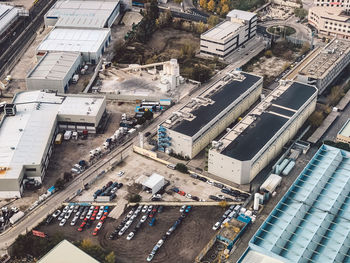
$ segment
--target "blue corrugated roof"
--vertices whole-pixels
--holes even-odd
[[[304,169],[294,183],[250,241],[249,248],[285,262],[350,262],[350,153],[330,146],[323,145]]]

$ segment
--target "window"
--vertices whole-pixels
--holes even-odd
[[[36,172],[36,168],[26,168],[26,172]]]

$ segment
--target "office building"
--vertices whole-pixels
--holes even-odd
[[[200,48],[200,54],[207,56],[216,56],[222,59],[224,59],[232,53],[236,49],[244,44],[251,39],[256,35],[257,19],[257,15],[254,13],[238,10],[231,10],[227,15],[226,20],[220,23],[211,29],[202,34],[201,33]]]
[[[350,188],[350,153],[333,147],[322,145],[298,177],[249,242],[248,248],[237,263],[258,263],[269,262],[273,263],[292,262],[350,262],[349,250],[350,238],[350,200],[349,196]]]
[[[315,85],[318,89],[320,94],[332,83],[349,63],[350,61],[350,42],[346,40],[342,39],[334,39],[323,48],[316,50],[317,54],[311,53],[313,59],[305,59],[306,62],[302,64],[302,66],[299,71],[296,80],[302,82],[306,84]]]
[[[288,141],[294,137],[298,130],[315,109],[317,97],[317,89],[313,86],[308,85],[296,82],[291,83],[282,81],[278,87],[273,91],[218,141],[212,141],[212,147],[209,151],[208,162],[208,172],[216,176],[238,184],[247,184],[251,182],[259,172],[271,162],[281,151],[283,147]]]
[[[158,148],[163,151],[176,153],[189,158],[193,158],[253,104],[259,97],[262,91],[262,77],[247,73],[238,71],[229,73],[224,77],[188,103],[178,111],[173,113],[168,119],[161,123],[158,129]]]
[[[350,119],[348,119],[344,125],[342,127],[338,133],[336,137],[336,142],[341,142],[350,144]]]

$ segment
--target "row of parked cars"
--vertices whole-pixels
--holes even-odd
[[[214,230],[216,230],[223,225],[228,222],[233,218],[236,218],[239,214],[241,212],[242,206],[238,205],[231,205],[224,213],[220,219],[216,222],[212,228]]]
[[[73,213],[75,215],[69,224],[74,227],[79,219],[83,221],[77,230],[80,232],[86,227],[90,227],[95,220],[100,220],[95,229],[94,230],[93,235],[95,236],[101,228],[103,223],[107,219],[109,207],[107,206],[90,206],[68,205],[61,210],[57,210],[50,216],[46,219],[46,224],[50,224],[56,217],[59,222],[59,226],[64,226],[70,218]]]
[[[152,261],[152,260],[157,252],[164,243],[167,238],[172,235],[172,234],[182,222],[185,217],[189,214],[192,208],[193,207],[189,206],[183,205],[180,209],[181,216],[180,214],[180,216],[169,229],[162,237],[153,248],[146,260],[149,262]]]
[[[172,191],[179,194],[180,195],[185,197],[189,199],[191,199],[197,201],[206,201],[202,199],[201,199],[196,196],[193,196],[190,194],[180,190],[179,188],[175,187],[174,187],[170,189]]]
[[[123,187],[123,183],[121,183],[109,181],[107,184],[100,189],[99,189],[93,194],[93,198],[95,199],[99,196],[109,196],[112,198],[110,198],[111,200],[115,198],[117,190]]]

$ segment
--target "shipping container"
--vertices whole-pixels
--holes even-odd
[[[14,224],[24,216],[24,212],[23,211],[19,211],[19,212],[13,215],[9,220],[11,224]]]
[[[61,144],[62,143],[62,139],[63,137],[61,133],[58,133],[56,136],[55,140],[55,144]]]

